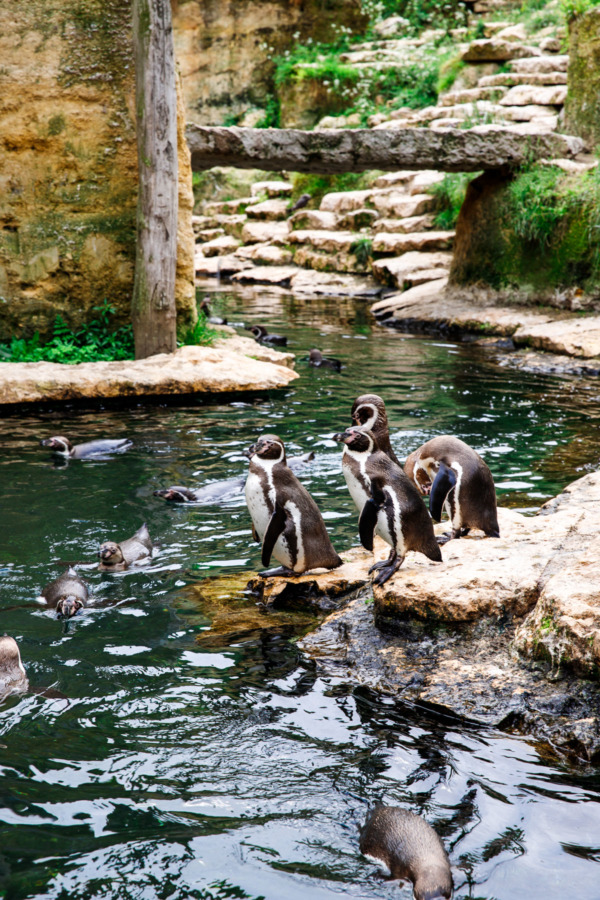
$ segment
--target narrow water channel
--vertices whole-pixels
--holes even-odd
[[[292,452],[314,450],[317,458],[300,476],[321,507],[338,551],[357,541],[357,518],[340,472],[340,451],[328,436],[348,423],[353,397],[370,390],[386,399],[395,449],[401,457],[436,433],[453,432],[482,452],[496,479],[500,502],[529,512],[600,461],[597,442],[600,390],[598,380],[546,377],[500,367],[477,346],[397,334],[373,326],[361,302],[337,300],[302,302],[282,292],[214,292],[214,306],[234,323],[259,322],[288,335],[302,377],[286,391],[248,400],[103,410],[53,409],[7,416],[0,423],[1,458],[0,599],[1,630],[18,639],[33,691],[0,704],[0,897],[103,898],[319,900],[333,896],[411,898],[411,886],[385,882],[358,852],[358,828],[369,804],[379,799],[423,814],[443,837],[453,862],[457,898],[552,900],[564,897],[600,898],[600,772],[558,761],[525,738],[460,724],[320,676],[293,643],[318,621],[309,613],[261,613],[241,589],[260,561],[242,496],[220,506],[170,506],[153,497],[153,490],[173,484],[193,485],[245,473],[243,450],[262,432],[277,432]],[[41,587],[58,575],[64,562],[80,562],[97,602],[66,626],[34,602]],[[130,536],[145,521],[159,547],[149,569],[112,576],[96,572],[94,559],[100,541]],[[38,442],[51,434],[66,434],[77,442],[96,437],[131,437],[135,447],[119,457],[58,466]],[[303,359],[313,345],[343,361],[342,373],[310,369]]]

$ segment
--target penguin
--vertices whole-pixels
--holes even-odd
[[[98,455],[102,455],[127,449],[133,445],[132,441],[128,439],[106,439],[96,440],[77,445],[73,445],[69,439],[63,436],[53,436],[53,437],[41,440],[41,446],[50,448],[53,452],[66,458],[75,459],[83,459]]]
[[[323,356],[320,350],[316,349],[311,349],[309,355],[309,364],[315,367],[325,367],[333,369],[338,372],[340,372],[342,367],[341,361],[335,358],[327,357]]]
[[[384,402],[382,398],[374,394],[366,394],[357,398],[352,406],[351,417],[354,425],[359,427],[363,426],[367,428],[375,435],[379,449],[385,453],[395,463],[399,466],[401,465],[392,448],[390,442],[387,416]]]
[[[258,343],[264,344],[287,345],[287,337],[278,334],[270,333],[263,326],[257,325],[247,326],[245,330],[251,331]]]
[[[98,556],[101,561],[97,568],[101,571],[123,571],[133,564],[151,557],[153,545],[145,522],[132,537],[121,542],[107,541],[100,546]]]
[[[415,900],[450,900],[453,895],[453,882],[449,858],[441,839],[432,827],[420,816],[398,807],[382,806],[376,807],[368,813],[360,837],[360,850],[362,854],[386,868],[393,879],[408,879],[412,882]]]
[[[306,207],[309,202],[312,198],[312,195],[308,193],[303,193],[296,201],[292,206],[288,207],[287,211],[288,217],[298,210]]]
[[[213,316],[210,306],[210,297],[207,295],[202,302],[200,306],[200,310],[205,316],[208,323],[218,325],[228,325],[228,319],[217,316]]]
[[[378,534],[391,548],[388,559],[373,565],[368,572],[378,571],[372,583],[383,585],[403,563],[406,553],[410,550],[421,552],[433,561],[442,562],[442,555],[434,534],[433,525],[416,488],[400,467],[393,463],[385,453],[378,448],[375,435],[367,429],[352,427],[342,433],[334,435],[334,439],[345,445],[342,460],[342,468],[351,495],[360,513],[359,524],[360,540],[366,550],[373,551],[373,535]]]
[[[88,586],[79,576],[75,569],[70,567],[58,578],[44,587],[41,592],[41,596],[48,605],[56,609],[57,617],[62,618],[71,618],[88,604],[89,596]]]
[[[205,504],[209,504],[227,501],[242,493],[246,482],[246,476],[238,477],[208,484],[198,488],[189,488],[182,486],[172,486],[167,489],[153,491],[153,495],[162,498],[168,502],[183,503],[193,502]],[[301,455],[289,458],[286,463],[293,472],[302,468],[316,456],[313,451]],[[250,456],[249,451],[243,451],[244,455]]]
[[[438,537],[438,543],[466,536],[472,528],[477,528],[490,537],[500,537],[494,481],[489,468],[480,456],[462,440],[449,435],[443,435],[432,439],[410,454],[405,463],[405,471],[424,495],[429,494],[429,505],[432,518],[437,522],[441,520],[442,510],[445,505],[451,524],[451,533]]]
[[[279,568],[261,572],[262,577],[283,576],[288,577],[302,574],[313,569],[335,569],[343,563],[332,546],[321,514],[315,502],[287,465],[284,445],[280,438],[270,433],[260,437],[250,450],[249,472],[245,488],[246,500],[253,524],[253,537],[262,542],[262,565],[267,566],[272,555],[282,564]]]
[[[24,692],[28,690],[29,684],[24,666],[21,660],[20,651],[17,642],[9,635],[0,636],[0,701],[13,692]]]

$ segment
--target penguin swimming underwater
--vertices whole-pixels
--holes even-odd
[[[453,894],[453,883],[449,858],[441,840],[433,828],[420,816],[397,807],[377,806],[369,813],[361,831],[360,852],[386,868],[394,879],[411,879],[415,900],[450,900]]]
[[[63,436],[53,436],[53,437],[41,440],[41,446],[50,448],[53,452],[66,458],[75,459],[83,459],[98,455],[106,454],[124,450],[134,445],[130,439],[104,439],[96,440],[77,445],[73,445],[69,439]]]
[[[17,642],[9,635],[0,636],[0,702],[7,696],[14,692],[23,692],[28,690],[29,684],[24,666],[21,660],[20,651]]]
[[[379,449],[374,434],[367,429],[353,427],[333,436],[335,440],[345,445],[342,460],[342,469],[352,497],[360,513],[359,532],[361,542],[366,549],[372,551],[374,534],[379,535],[391,548],[388,559],[373,565],[369,572],[378,571],[372,583],[380,585],[385,583],[403,563],[406,553],[410,550],[421,552],[433,561],[442,562],[442,555],[434,534],[433,525],[416,488],[400,467],[393,463],[385,453]]]
[[[63,618],[71,618],[83,608],[87,606],[89,598],[89,592],[87,584],[81,579],[75,569],[69,567],[59,578],[45,586],[41,592],[41,596],[48,605],[56,609],[57,616]]]
[[[258,343],[264,344],[287,345],[287,337],[277,334],[267,332],[267,329],[260,325],[254,325],[250,326],[246,326],[246,330],[251,331]]]
[[[131,538],[119,542],[109,541],[102,544],[99,549],[98,556],[101,561],[97,568],[101,571],[121,571],[127,569],[132,564],[151,557],[153,545],[145,522]]]
[[[321,514],[315,502],[287,465],[284,444],[277,436],[268,434],[260,437],[250,450],[249,472],[245,488],[246,500],[253,523],[253,536],[262,542],[262,565],[267,566],[272,555],[283,565],[279,568],[259,573],[264,577],[298,575],[313,569],[332,569],[341,565],[342,561],[332,546]]]
[[[388,421],[384,400],[376,394],[367,394],[359,397],[355,400],[352,407],[351,416],[354,425],[367,428],[375,435],[379,449],[388,455],[391,460],[399,466],[401,465],[394,452],[390,443]]]
[[[489,537],[500,537],[495,489],[492,475],[486,463],[471,447],[458,438],[448,435],[444,435],[432,439],[410,454],[405,463],[405,471],[423,494],[429,494],[430,513],[434,521],[440,521],[444,505],[447,510],[451,524],[451,534],[438,537],[439,544],[467,535],[472,527],[481,530]]]

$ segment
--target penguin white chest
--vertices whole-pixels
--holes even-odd
[[[258,474],[250,472],[246,481],[245,490],[246,502],[256,531],[260,539],[262,540],[266,531],[274,509],[274,503],[271,504],[265,493],[262,480]]]
[[[268,466],[261,466],[267,477],[266,484],[259,474],[251,471],[248,476],[245,488],[246,502],[258,537],[263,540],[275,508],[276,496],[276,491],[274,486],[272,472]],[[285,534],[281,534],[275,542],[272,553],[273,557],[284,566],[301,571],[304,564],[303,542],[299,539],[296,559],[292,559],[292,554]],[[286,510],[291,517],[298,531],[300,524],[300,513],[295,504],[288,502],[285,506]]]
[[[356,454],[346,448],[342,460],[342,469],[351,497],[360,513],[370,496],[365,487],[366,483],[370,485],[370,481],[364,469],[365,458],[363,462],[362,454]]]

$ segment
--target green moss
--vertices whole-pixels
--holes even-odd
[[[477,176],[472,173],[447,174],[443,180],[430,188],[430,192],[436,199],[435,226],[443,230],[451,230],[455,228],[461,208],[465,198],[468,184]]]
[[[64,130],[66,125],[64,117],[62,114],[56,114],[49,119],[48,126],[48,136],[54,136],[60,134]]]
[[[355,257],[357,262],[360,266],[367,267],[372,258],[373,243],[371,239],[364,237],[353,242],[350,247],[350,251]]]
[[[436,88],[438,94],[444,93],[450,89],[456,80],[456,79],[465,66],[460,54],[452,57],[444,62],[440,67],[437,81]]]
[[[370,172],[368,173],[345,173],[327,176],[304,173],[296,173],[292,178],[293,188],[292,201],[296,200],[304,193],[310,194],[312,199],[309,205],[313,208],[318,208],[322,198],[326,193],[367,189],[381,172]]]

